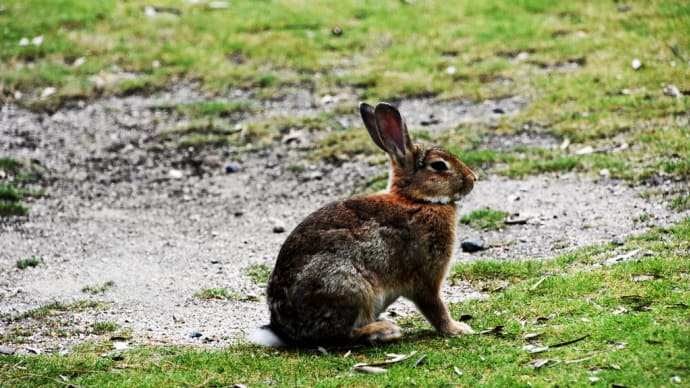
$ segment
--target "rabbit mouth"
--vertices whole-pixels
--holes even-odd
[[[429,203],[444,204],[449,204],[454,203],[459,201],[468,194],[464,192],[456,193],[449,196],[445,195],[437,196],[432,196],[424,197],[424,200]]]

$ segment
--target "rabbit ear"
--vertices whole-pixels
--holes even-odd
[[[387,151],[383,143],[376,123],[375,112],[374,107],[362,101],[359,105],[359,110],[366,128],[371,138],[377,146],[387,153]]]
[[[378,129],[385,149],[397,162],[401,167],[405,167],[407,160],[407,156],[414,146],[409,137],[406,126],[400,113],[395,107],[387,103],[378,103],[375,109],[375,116]]]

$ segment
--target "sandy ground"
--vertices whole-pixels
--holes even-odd
[[[0,221],[0,313],[5,315],[0,336],[13,337],[17,329],[29,330],[32,334],[23,336],[23,343],[5,341],[2,345],[23,353],[31,349],[66,351],[76,344],[100,338],[90,330],[95,321],[113,321],[132,331],[129,343],[203,344],[207,346],[222,346],[242,341],[251,329],[269,321],[262,286],[252,282],[244,269],[253,264],[272,265],[283,240],[304,216],[326,203],[349,195],[386,169],[355,160],[338,166],[317,162],[300,172],[289,171],[286,166],[300,158],[301,149],[278,142],[270,150],[254,153],[239,153],[231,148],[168,152],[152,151],[148,144],[151,135],[175,125],[180,117],[149,108],[158,104],[205,99],[191,87],[182,87],[149,97],[109,98],[64,109],[54,114],[35,114],[7,104],[0,112],[0,155],[38,161],[52,172],[46,196],[31,203],[30,216]],[[454,261],[467,262],[478,258],[498,260],[548,258],[584,245],[604,243],[644,231],[652,225],[669,225],[685,215],[669,212],[665,204],[642,198],[641,189],[605,179],[594,180],[573,174],[530,177],[519,181],[491,175],[478,182],[474,191],[459,204],[459,215],[484,207],[509,211],[527,222],[497,231],[478,231],[460,224],[457,238],[482,237],[492,248],[472,254],[462,252],[457,244]],[[474,104],[461,101],[438,102],[428,99],[402,101],[401,108],[411,127],[441,132],[464,122],[491,124],[502,114],[514,114],[529,102],[518,98]],[[282,100],[260,102],[268,113],[234,117],[242,123],[272,115],[315,115],[333,107],[332,101],[352,101],[353,111],[357,100],[346,94],[326,99],[295,90]],[[10,321],[7,314],[17,314],[56,300],[65,303],[87,299],[102,301],[108,308],[65,313],[50,319],[51,325],[29,319]],[[525,135],[514,137],[486,137],[495,146],[514,144],[548,147],[558,144],[558,139]],[[243,296],[242,300],[201,300],[193,295],[204,288],[228,288]],[[479,291],[461,282],[443,289],[448,302],[479,296]],[[112,280],[116,285],[100,296],[82,292],[84,286],[101,284]],[[28,257],[40,257],[44,262],[39,267],[17,270],[16,260]],[[397,303],[391,307],[403,315],[412,312],[409,303]],[[236,173],[226,173],[224,166],[234,158],[241,168]],[[355,114],[341,118],[346,126],[358,125]],[[246,92],[236,92],[227,98],[253,98]],[[642,214],[652,215],[647,222],[634,221]],[[274,233],[274,226],[283,226],[287,233]],[[196,338],[189,337],[194,330],[202,334]],[[303,142],[314,140],[309,133]]]

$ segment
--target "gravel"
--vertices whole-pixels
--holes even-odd
[[[179,116],[149,109],[152,105],[204,99],[193,87],[180,86],[150,97],[107,98],[48,115],[31,113],[10,104],[0,109],[0,153],[4,156],[36,161],[52,172],[46,196],[31,202],[29,217],[0,221],[0,314],[17,314],[49,303],[92,299],[103,302],[108,308],[66,313],[58,319],[75,335],[60,337],[32,320],[7,321],[0,326],[0,337],[22,327],[33,331],[27,345],[3,344],[22,353],[37,348],[63,353],[76,344],[110,337],[92,334],[93,322],[112,321],[133,332],[132,343],[195,344],[199,346],[226,346],[243,340],[249,331],[269,321],[263,293],[265,285],[253,282],[244,269],[253,264],[271,267],[286,235],[275,230],[278,226],[288,233],[308,214],[328,202],[350,195],[386,168],[352,160],[336,166],[314,161],[307,171],[318,171],[318,178],[300,179],[301,174],[285,168],[291,163],[301,162],[299,151],[279,142],[267,152],[240,153],[230,148],[160,152],[145,147],[151,136],[174,125]],[[653,225],[669,225],[688,213],[670,213],[665,204],[641,197],[641,189],[607,179],[591,180],[572,173],[512,180],[494,175],[477,182],[475,190],[459,204],[458,216],[486,207],[505,211],[528,221],[492,231],[478,231],[460,223],[457,228],[458,241],[475,236],[486,242],[484,250],[468,254],[457,244],[454,262],[549,258],[584,245],[609,243],[614,239],[641,233]],[[461,101],[437,103],[429,98],[401,102],[412,129],[431,114],[439,121],[426,127],[432,130],[449,129],[464,121],[489,122],[499,118],[494,110],[501,109],[501,116],[513,114],[528,102],[515,98],[478,104]],[[318,97],[296,90],[289,98],[267,101],[264,113],[239,118],[248,122],[270,115],[317,115],[325,108]],[[481,296],[480,292],[461,282],[443,287],[444,298],[450,302]],[[204,288],[226,288],[243,297],[224,300],[203,300],[193,296]],[[389,316],[411,315],[414,306],[403,300],[390,307]],[[100,296],[82,292],[83,286],[103,284],[110,280],[116,284]],[[42,265],[24,270],[16,269],[16,260],[29,257],[42,258]],[[246,97],[246,91],[232,91],[230,98]],[[241,167],[229,175],[225,170],[234,163]],[[189,337],[194,332],[203,333],[204,341]],[[355,115],[343,117],[344,122],[357,120]],[[213,159],[214,163],[190,163]],[[246,295],[261,295],[259,301]]]

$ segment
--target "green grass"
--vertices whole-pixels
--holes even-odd
[[[459,222],[470,225],[472,228],[490,230],[500,229],[505,226],[504,222],[509,213],[504,211],[499,211],[486,208],[473,211],[470,213],[461,217]]]
[[[355,94],[352,101],[334,109],[337,115],[354,112],[356,100],[398,99],[415,96],[436,96],[441,99],[466,98],[474,101],[519,94],[531,102],[517,115],[500,119],[496,126],[470,129],[478,136],[487,130],[510,135],[527,128],[536,136],[544,134],[572,142],[568,149],[484,150],[458,136],[438,140],[441,145],[455,147],[462,158],[475,167],[490,168],[512,177],[544,173],[608,171],[610,176],[638,183],[662,178],[687,181],[690,177],[688,117],[690,82],[690,10],[683,1],[634,2],[628,11],[620,12],[615,2],[525,0],[519,2],[455,0],[443,3],[390,1],[371,5],[352,0],[337,3],[292,0],[277,2],[234,1],[230,10],[219,10],[179,0],[164,0],[155,5],[179,9],[179,14],[161,13],[149,18],[143,11],[148,2],[141,0],[127,2],[71,0],[48,1],[9,1],[0,17],[0,80],[7,92],[22,91],[25,96],[20,102],[36,109],[56,110],[64,101],[110,94],[148,93],[175,83],[192,82],[209,96],[203,101],[154,107],[186,116],[192,121],[234,120],[238,114],[258,111],[259,99],[281,99],[290,88],[309,89],[315,98],[347,89]],[[239,136],[199,131],[172,142],[180,146],[215,146],[240,145],[249,150],[265,148],[283,134],[279,131],[293,118],[276,118],[249,125]],[[375,162],[385,161],[360,128],[339,128],[336,124],[308,155],[338,163],[360,154],[377,155]],[[230,99],[228,90],[252,90],[251,98]],[[672,83],[682,92],[680,98],[667,96],[662,89]],[[19,46],[20,39],[44,36],[43,44]],[[35,97],[47,86],[57,87],[57,94],[46,99]],[[598,152],[581,156],[575,152],[588,146]],[[644,66],[635,71],[629,63],[638,58]],[[87,59],[81,66],[73,66],[78,58]],[[331,32],[336,26],[343,31],[339,36]]]
[[[16,265],[18,269],[25,269],[29,267],[35,267],[39,265],[42,261],[40,258],[32,257],[31,258],[21,259],[16,262]]]
[[[0,368],[0,378],[12,386],[52,386],[65,375],[71,385],[128,386],[151,385],[182,386],[225,386],[234,384],[296,386],[500,386],[637,386],[641,382],[649,386],[681,386],[671,381],[677,376],[683,382],[690,381],[690,359],[686,358],[690,343],[690,328],[687,324],[690,293],[686,283],[690,265],[686,257],[690,249],[690,217],[675,226],[656,230],[630,239],[624,247],[600,246],[584,247],[546,261],[480,262],[456,265],[451,271],[451,280],[475,283],[490,280],[508,282],[505,287],[484,297],[450,305],[452,315],[470,314],[470,324],[479,332],[500,326],[502,330],[491,330],[485,335],[446,337],[436,335],[420,315],[416,314],[397,320],[406,333],[402,341],[384,346],[329,349],[327,354],[311,350],[277,350],[242,344],[218,350],[204,350],[195,348],[142,346],[103,357],[103,350],[109,343],[82,346],[66,356],[48,354],[37,356],[3,356],[7,368]],[[413,351],[418,352],[412,359],[384,367],[388,372],[378,375],[353,372],[355,363],[383,361],[387,353],[408,354]],[[635,251],[640,253],[629,260],[611,261],[616,256]],[[422,355],[426,359],[418,367],[412,366]]]
[[[102,308],[104,307],[100,302],[88,300],[79,300],[71,303],[64,303],[57,301],[14,315],[10,314],[6,314],[3,318],[11,322],[24,320],[27,319],[33,319],[37,320],[66,312],[78,312],[95,308]]]
[[[121,327],[118,323],[107,321],[97,321],[92,326],[93,333],[99,335],[108,333],[116,331]]]
[[[244,271],[254,283],[261,285],[267,284],[272,269],[268,266],[263,264],[258,264],[254,265],[251,265],[245,268]]]
[[[194,294],[196,298],[208,300],[219,300],[242,301],[258,301],[258,297],[250,295],[244,295],[236,292],[227,288],[205,288]]]
[[[690,194],[688,195],[684,195],[678,196],[673,199],[669,205],[669,206],[672,210],[681,211],[690,209]]]
[[[0,160],[0,217],[21,216],[28,214],[29,208],[22,202],[27,199],[42,197],[45,193],[42,188],[28,187],[29,184],[34,184],[38,182],[43,178],[42,169],[32,164],[28,164],[13,158],[2,157]]]
[[[82,288],[82,292],[87,293],[94,295],[99,294],[103,294],[111,288],[115,286],[115,282],[111,280],[107,281],[100,285],[89,285],[85,286]]]
[[[173,111],[184,114],[188,116],[196,118],[201,117],[228,117],[235,113],[253,112],[257,112],[259,109],[257,105],[245,100],[212,100],[210,101],[203,101],[179,104],[175,105],[162,105],[153,107],[154,110]]]

